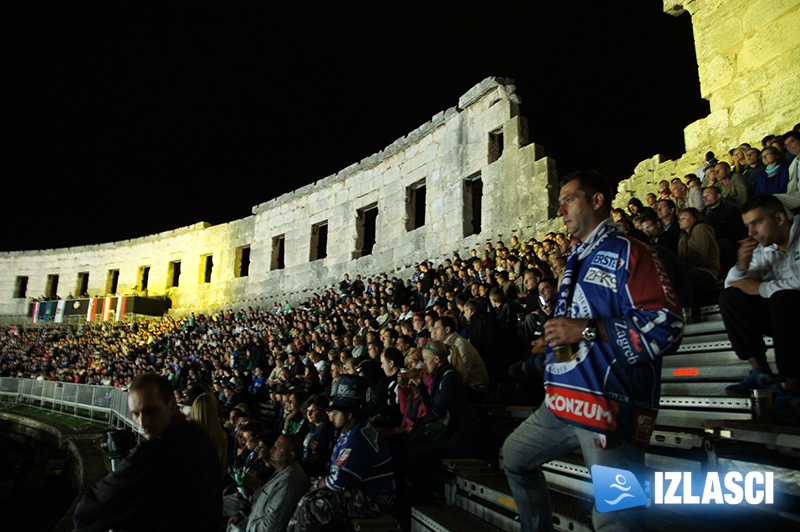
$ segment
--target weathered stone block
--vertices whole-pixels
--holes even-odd
[[[800,46],[800,31],[796,28],[800,28],[800,7],[784,13],[757,30],[759,32],[745,41],[737,57],[737,64],[740,71],[744,71],[761,67],[770,61],[799,46]]]
[[[782,17],[787,11],[798,8],[797,2],[793,0],[761,0],[748,2],[742,18],[743,25],[745,32],[756,31],[760,31],[765,28],[772,22]]]

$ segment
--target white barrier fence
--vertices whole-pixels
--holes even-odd
[[[127,391],[111,386],[102,386],[17,378],[0,378],[0,398],[4,403],[27,404],[70,415],[107,420],[110,426],[120,428],[127,426],[136,433],[137,429],[130,417],[127,401]]]

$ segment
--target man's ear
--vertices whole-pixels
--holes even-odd
[[[784,211],[779,211],[775,213],[776,220],[779,225],[783,225],[784,223],[788,222],[788,217]]]
[[[596,192],[592,197],[591,202],[593,210],[600,210],[605,204],[605,196],[600,192]]]

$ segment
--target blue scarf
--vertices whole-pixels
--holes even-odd
[[[578,274],[582,262],[589,256],[609,237],[617,234],[617,229],[609,217],[597,226],[589,236],[586,241],[582,242],[573,248],[570,253],[565,268],[559,293],[558,301],[553,316],[556,317],[571,317],[570,310],[574,288],[574,277]]]

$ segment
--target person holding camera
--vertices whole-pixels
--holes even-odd
[[[217,452],[210,438],[200,426],[190,421],[179,411],[171,383],[164,377],[151,373],[138,375],[129,388],[128,403],[131,417],[139,426],[145,441],[133,449],[118,465],[112,473],[93,486],[80,500],[73,515],[74,526],[80,531],[131,530],[217,530],[221,513],[220,480]]]

